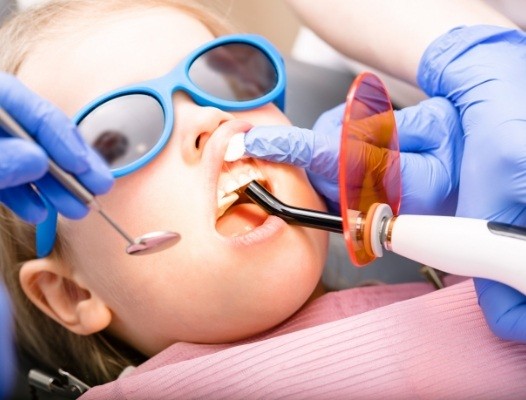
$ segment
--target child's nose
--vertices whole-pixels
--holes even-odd
[[[186,162],[194,162],[200,159],[203,150],[206,143],[215,130],[226,121],[234,119],[233,115],[211,106],[202,106],[195,104],[185,93],[176,93],[174,96],[176,136],[180,137],[182,142],[183,157]]]

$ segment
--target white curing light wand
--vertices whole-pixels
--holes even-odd
[[[243,189],[244,194],[270,214],[281,217],[289,224],[304,226],[351,235],[351,240],[362,245],[367,253],[376,257],[382,257],[384,249],[445,272],[457,275],[491,279],[508,285],[526,294],[526,228],[517,226],[477,219],[444,216],[404,215],[394,216],[389,205],[381,203],[373,203],[366,215],[349,209],[348,221],[348,232],[343,232],[342,218],[327,213],[290,206],[281,202],[257,182],[253,181]]]

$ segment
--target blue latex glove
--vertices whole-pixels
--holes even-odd
[[[30,186],[29,183],[34,183],[42,194],[55,206],[60,213],[69,218],[80,218],[86,215],[88,211],[87,207],[72,195],[48,173],[47,154],[65,170],[73,174],[94,194],[101,194],[107,192],[113,184],[113,178],[108,168],[98,155],[84,142],[73,123],[58,109],[32,92],[13,76],[0,73],[0,106],[4,109],[38,141],[41,147],[18,138],[13,138],[0,128],[0,201],[10,208],[23,219],[29,222],[36,223],[43,221],[47,215],[47,211],[41,199]]]
[[[441,95],[452,101],[459,111],[465,135],[465,145],[462,163],[457,215],[498,221],[526,226],[526,33],[505,28],[486,26],[459,27],[438,38],[427,48],[420,63],[418,74],[418,83],[430,96]],[[490,327],[501,338],[526,342],[526,296],[502,284],[481,279],[475,279],[475,286],[482,309]]]
[[[423,101],[419,105],[394,112],[400,141],[401,157],[402,189],[401,212],[425,214],[454,214],[459,176],[460,159],[462,151],[462,133],[458,115],[451,103],[442,98],[434,98]],[[245,135],[246,154],[271,161],[288,163],[305,168],[314,187],[324,198],[331,212],[339,213],[338,163],[343,114],[345,105],[343,104],[324,113],[316,122],[312,130],[288,126],[262,126],[254,128]]]
[[[12,334],[12,329],[13,327],[9,301],[3,285],[0,282],[0,366],[0,399],[7,399],[14,382],[16,367],[14,353],[14,344]]]

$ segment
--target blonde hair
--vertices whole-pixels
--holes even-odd
[[[19,270],[23,263],[36,257],[34,242],[35,234],[35,227],[22,221],[6,208],[0,205],[0,270],[11,297],[14,310],[17,343],[22,353],[39,362],[42,367],[56,371],[59,367],[66,370],[90,385],[96,385],[115,379],[124,367],[144,361],[145,357],[134,350],[103,332],[88,336],[80,336],[71,332],[48,317],[34,306],[25,295],[19,283]],[[209,8],[199,3],[182,0],[53,0],[14,15],[0,29],[2,44],[0,48],[0,70],[16,75],[24,61],[34,48],[46,41],[79,30],[78,24],[87,23],[100,16],[118,12],[128,9],[138,9],[152,7],[173,7],[192,16],[207,26],[213,34],[217,36],[234,31],[223,18]],[[56,243],[52,257],[65,257],[67,252],[66,245],[59,228]]]

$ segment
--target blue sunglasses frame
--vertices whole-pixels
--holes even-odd
[[[218,37],[193,51],[182,60],[169,72],[164,76],[143,82],[122,87],[100,96],[81,109],[73,119],[77,125],[91,112],[102,104],[116,98],[129,95],[142,94],[150,96],[157,100],[162,108],[164,116],[164,128],[157,143],[146,153],[138,159],[127,165],[112,170],[112,174],[117,178],[132,173],[147,164],[156,157],[165,146],[171,136],[175,122],[172,96],[177,91],[183,91],[190,96],[195,103],[202,106],[211,106],[219,108],[225,111],[240,111],[253,109],[272,102],[283,111],[285,106],[286,73],[283,59],[275,47],[267,40],[259,35],[249,34],[235,34]],[[256,99],[243,101],[224,100],[207,93],[195,84],[189,77],[189,72],[193,62],[203,54],[212,49],[227,44],[247,44],[260,50],[271,62],[276,71],[277,79],[275,87],[268,93]],[[41,196],[48,210],[48,216],[46,220],[36,226],[36,249],[37,257],[41,258],[50,254],[55,244],[58,215],[56,210],[48,200]]]

